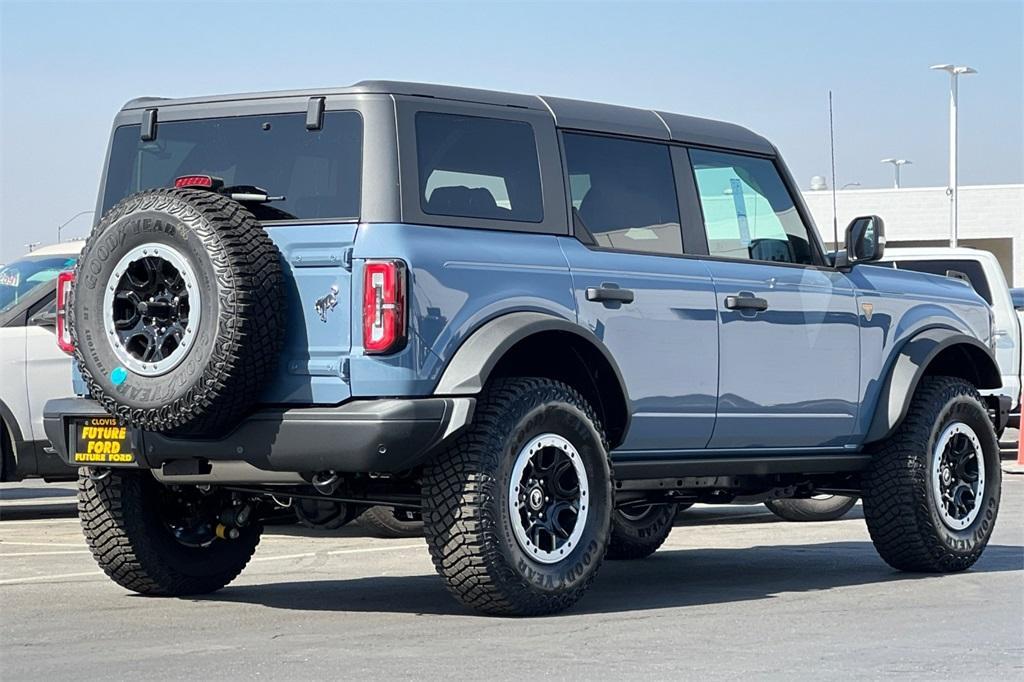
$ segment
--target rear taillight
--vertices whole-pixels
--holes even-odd
[[[366,353],[379,354],[397,351],[406,343],[406,267],[402,261],[394,260],[366,261],[364,269],[363,296],[363,347]]]
[[[57,343],[60,349],[66,353],[71,354],[74,350],[68,323],[69,308],[72,287],[75,280],[75,273],[71,270],[66,270],[59,273],[57,279],[56,314],[56,329]]]

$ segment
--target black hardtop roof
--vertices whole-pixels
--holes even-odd
[[[213,103],[228,103],[234,101],[372,94],[415,96],[546,111],[552,115],[558,127],[643,137],[774,154],[776,150],[769,141],[746,128],[730,123],[658,111],[564,98],[513,93],[446,85],[382,80],[367,80],[345,87],[245,93],[174,99],[154,97],[140,97],[127,102],[122,111]]]

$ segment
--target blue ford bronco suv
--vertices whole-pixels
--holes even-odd
[[[50,401],[45,410],[48,437],[70,463],[81,466],[79,508],[85,535],[100,566],[119,585],[142,594],[173,596],[217,591],[240,573],[256,549],[264,515],[288,500],[323,499],[357,505],[387,505],[421,515],[432,562],[457,600],[486,614],[531,615],[557,612],[578,601],[605,560],[646,558],[666,539],[678,507],[698,502],[750,502],[828,494],[861,495],[869,532],[882,558],[896,569],[930,572],[962,571],[977,561],[992,533],[1001,495],[995,432],[1008,407],[978,394],[999,385],[989,308],[970,288],[951,279],[871,266],[884,252],[884,224],[875,215],[854,220],[846,230],[846,248],[828,253],[775,146],[743,127],[674,114],[587,102],[444,86],[374,81],[339,89],[130,101],[115,119],[98,201],[98,221],[77,265],[60,325],[80,367],[79,397]]]

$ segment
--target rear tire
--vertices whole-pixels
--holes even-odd
[[[648,507],[635,515],[628,510],[618,509],[612,514],[611,536],[606,556],[608,560],[630,560],[646,558],[655,552],[666,540],[673,528],[673,523],[678,511],[676,504],[656,504]]]
[[[477,404],[473,423],[450,448],[425,467],[423,488],[425,532],[433,563],[455,597],[467,606],[487,614],[521,616],[550,614],[566,609],[579,600],[591,584],[603,559],[609,541],[612,504],[611,472],[604,435],[592,407],[571,386],[545,378],[498,379],[485,390]]]
[[[906,417],[895,433],[879,447],[863,481],[863,507],[868,529],[878,553],[890,565],[900,570],[923,572],[952,572],[967,569],[979,559],[993,532],[1000,500],[1001,473],[998,446],[988,413],[974,386],[960,379],[948,377],[924,377],[915,392]]]
[[[422,537],[424,533],[424,526],[421,514],[407,509],[401,509],[385,506],[374,506],[366,510],[359,518],[361,523],[376,537],[387,538],[399,538]]]
[[[156,482],[147,471],[113,471],[101,480],[90,479],[83,468],[78,483],[78,510],[85,537],[95,559],[104,572],[118,585],[140,594],[156,596],[179,596],[211,593],[230,583],[248,563],[260,539],[261,528],[257,522],[241,528],[238,539],[226,540],[214,537],[207,543],[197,541],[188,544],[174,535],[166,519],[166,506],[171,490]],[[198,491],[189,489],[188,493],[199,495]]]
[[[765,502],[765,506],[774,514],[783,520],[795,522],[810,522],[838,520],[851,510],[856,505],[857,497],[838,495],[832,495],[822,498],[798,499],[778,499]]]

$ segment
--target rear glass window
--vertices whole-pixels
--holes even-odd
[[[993,302],[990,288],[982,266],[978,261],[966,260],[931,260],[925,261],[899,260],[897,261],[879,261],[879,265],[894,266],[899,269],[938,275],[947,276],[951,273],[959,273],[965,276],[974,289],[990,306]]]
[[[528,123],[501,119],[420,112],[416,116],[417,155],[421,208],[426,214],[540,223],[543,219],[543,211],[539,165],[533,130]]]
[[[51,284],[61,270],[72,268],[78,258],[66,256],[52,256],[48,257],[31,257],[20,259],[0,268],[0,313],[8,311],[40,288]]]
[[[255,186],[283,199],[255,206],[254,212],[260,220],[358,219],[359,213],[362,132],[362,121],[358,112],[326,112],[321,130],[310,131],[305,128],[305,114],[287,114],[203,119],[158,123],[156,139],[148,142],[140,140],[140,128],[136,125],[119,127],[114,134],[108,167],[103,206],[104,213],[123,197],[141,190],[173,186],[175,178],[186,175],[211,175],[222,179],[226,186],[241,185]]]

